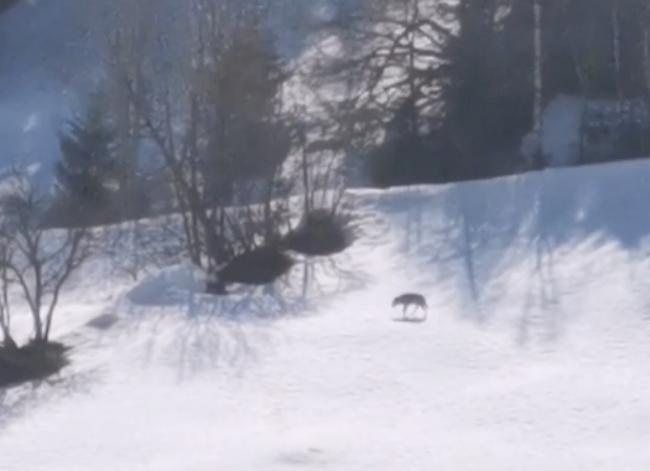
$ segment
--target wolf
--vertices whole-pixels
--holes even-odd
[[[406,313],[409,306],[414,306],[421,309],[424,313],[424,318],[427,319],[427,313],[428,307],[425,299],[423,295],[416,293],[404,293],[394,299],[392,303],[392,307],[402,305],[403,311],[403,318],[406,318]]]

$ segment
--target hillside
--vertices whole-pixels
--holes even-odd
[[[173,471],[329,469],[336,470],[508,470],[643,469],[650,459],[647,442],[650,437],[650,335],[648,278],[650,163],[637,161],[454,185],[351,191],[360,238],[350,250],[332,259],[297,265],[288,279],[272,288],[252,290],[241,288],[234,298],[210,298],[197,293],[199,275],[185,264],[155,272],[137,282],[110,273],[104,260],[95,260],[72,284],[63,299],[56,338],[74,344],[73,363],[52,383],[0,392],[0,468],[4,471],[148,470]],[[389,308],[392,297],[405,290],[420,291],[429,298],[429,320],[424,323],[394,322],[400,315]],[[101,314],[116,316],[115,325],[84,324]]]

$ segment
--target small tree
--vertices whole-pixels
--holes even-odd
[[[54,231],[47,233],[42,224],[46,206],[29,180],[23,175],[18,175],[13,179],[12,191],[0,199],[0,208],[2,216],[0,223],[0,245],[3,249],[0,270],[2,284],[3,324],[8,330],[9,320],[7,289],[10,282],[16,282],[28,306],[32,317],[34,339],[39,342],[47,342],[50,335],[55,311],[62,288],[73,272],[80,267],[90,254],[89,230],[85,227]]]

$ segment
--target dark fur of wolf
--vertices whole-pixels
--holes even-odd
[[[406,312],[409,306],[414,306],[422,310],[425,314],[426,319],[428,306],[427,305],[426,300],[423,295],[416,293],[404,293],[394,299],[392,303],[392,308],[402,304],[403,312],[403,317],[406,317]]]

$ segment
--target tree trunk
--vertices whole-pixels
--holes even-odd
[[[310,187],[309,168],[306,130],[305,132],[304,128],[299,130],[300,136],[299,135],[302,161],[302,173],[304,197],[304,218],[310,213],[312,208],[310,196]]]
[[[643,67],[644,79],[646,90],[646,95],[650,95],[650,32],[648,22],[650,19],[650,8],[647,3],[644,7],[643,16],[641,20],[642,24],[643,32]]]
[[[0,317],[0,330],[2,330],[3,338],[3,347],[9,349],[17,349],[17,346],[11,335],[9,327],[2,317]],[[4,314],[0,312],[0,316],[4,316]]]
[[[618,1],[614,0],[612,6],[612,43],[615,73],[616,92],[619,103],[618,106],[620,106],[622,99],[621,68],[621,52],[620,29],[620,22]]]
[[[544,159],[542,146],[543,118],[542,114],[543,98],[543,55],[542,32],[542,11],[541,0],[533,0],[534,20],[534,88],[533,117],[535,142],[534,151],[534,164],[536,168],[542,168],[544,165]]]

